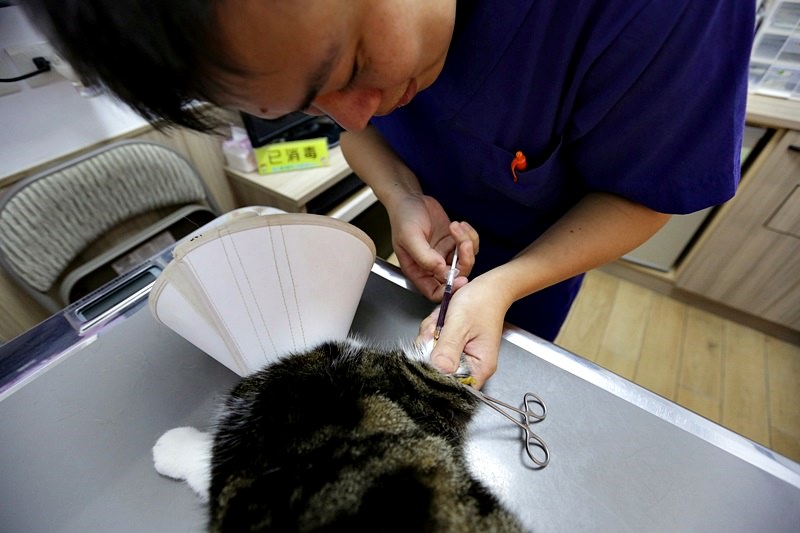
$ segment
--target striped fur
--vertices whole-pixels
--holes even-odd
[[[295,354],[241,381],[226,401],[218,419],[213,450],[210,495],[210,531],[375,531],[519,531],[518,523],[479,482],[469,475],[463,453],[466,427],[476,407],[476,400],[452,377],[444,376],[424,362],[424,354],[416,350],[387,349],[352,340],[342,343],[328,343],[302,354]]]

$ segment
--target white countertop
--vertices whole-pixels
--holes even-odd
[[[39,88],[23,91],[0,97],[0,119],[3,125],[0,129],[0,183],[50,162],[118,137],[129,135],[149,127],[147,122],[128,108],[106,96],[87,98],[80,96],[68,80]]]
[[[78,94],[70,82],[65,79],[42,87],[32,88],[25,82],[17,82],[17,92],[0,95],[0,187],[44,165],[119,137],[130,136],[149,127],[146,121],[128,108],[107,96],[85,98]],[[17,5],[0,9],[0,55],[5,55],[5,48],[42,42],[44,38],[31,27]]]

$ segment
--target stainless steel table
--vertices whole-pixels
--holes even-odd
[[[88,315],[83,301],[0,349],[0,531],[19,532],[82,531],[200,531],[204,523],[203,507],[185,485],[158,476],[153,467],[149,449],[164,431],[182,425],[206,428],[218,398],[236,382],[236,376],[175,334],[155,323],[143,303],[149,287],[140,283],[136,289],[110,299],[116,306],[94,305],[107,291],[90,297],[94,309]],[[800,465],[731,432],[551,344],[509,326],[502,345],[499,369],[485,389],[488,394],[516,404],[527,390],[538,393],[548,404],[548,418],[534,427],[553,453],[550,465],[539,471],[526,464],[518,430],[488,408],[481,409],[471,427],[468,454],[473,470],[535,531],[800,531]],[[429,312],[432,305],[413,292],[392,266],[376,263],[352,327],[353,331],[380,340],[414,339],[419,320]]]

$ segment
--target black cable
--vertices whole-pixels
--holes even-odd
[[[10,83],[24,80],[40,74],[51,70],[51,64],[46,58],[42,57],[34,57],[33,61],[37,68],[37,70],[17,77],[11,78],[0,78],[0,83]]]

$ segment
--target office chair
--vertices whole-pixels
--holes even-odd
[[[166,146],[150,142],[125,141],[110,145],[18,182],[0,200],[0,264],[15,282],[49,311],[54,312],[130,269],[138,256],[143,260],[162,251],[173,242],[216,217],[218,210],[194,167],[182,156]]]

